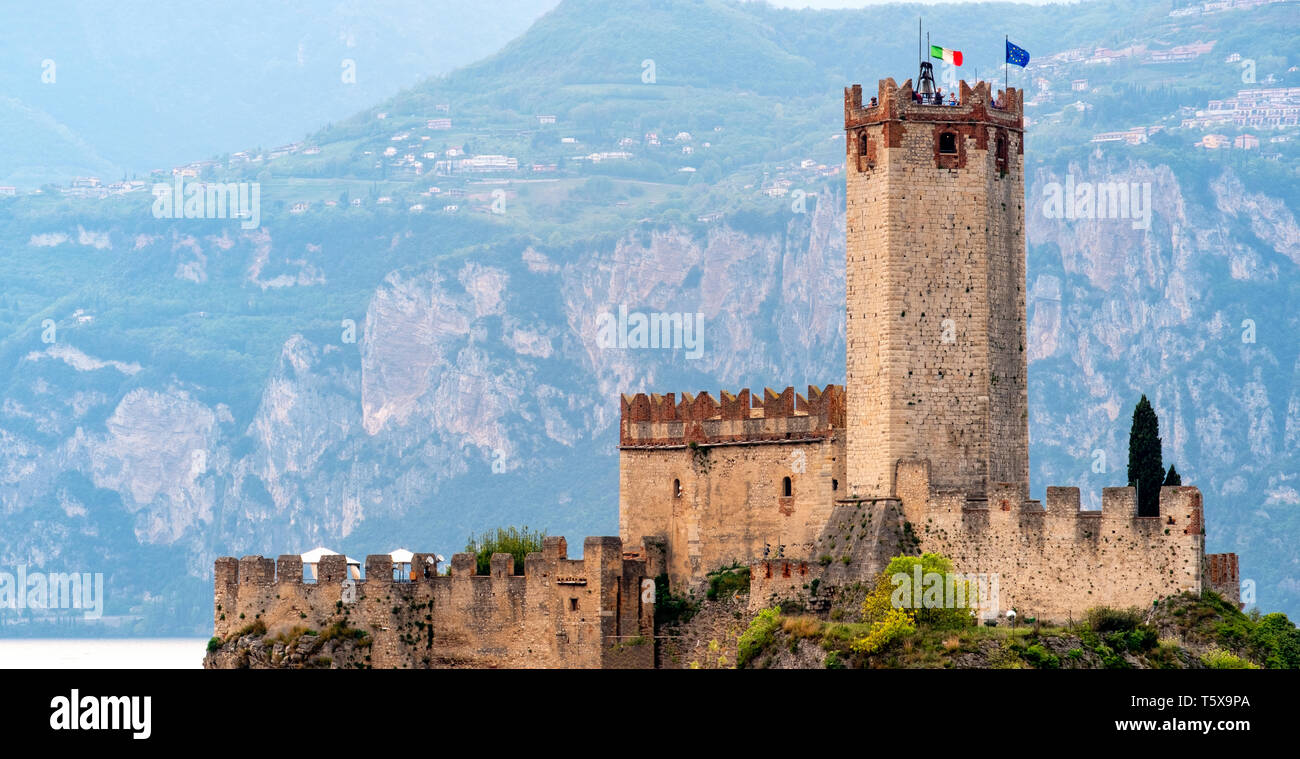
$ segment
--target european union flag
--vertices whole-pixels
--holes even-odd
[[[1025,50],[1007,40],[1006,43],[1006,62],[1023,67],[1026,67],[1030,59],[1029,53]]]

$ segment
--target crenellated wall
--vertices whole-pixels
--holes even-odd
[[[620,444],[622,448],[765,442],[827,438],[844,426],[844,393],[841,387],[829,384],[823,389],[809,385],[806,396],[789,387],[779,394],[768,387],[760,400],[746,388],[734,395],[726,391],[720,392],[720,402],[704,391],[695,397],[686,392],[678,402],[674,393],[623,395],[621,405]]]
[[[972,496],[961,490],[932,488],[928,461],[899,461],[896,478],[904,512],[921,542],[921,551],[940,552],[951,558],[958,572],[997,574],[1002,609],[1015,609],[1020,615],[1053,620],[1080,619],[1089,608],[1102,605],[1145,608],[1158,598],[1185,591],[1202,591],[1205,559],[1201,493],[1196,487],[1162,487],[1158,516],[1138,517],[1134,488],[1104,488],[1101,511],[1081,511],[1078,487],[1048,487],[1046,505],[1021,497],[1018,485],[999,483],[989,488],[986,495]]]
[[[450,576],[431,576],[428,554],[415,554],[410,581],[394,581],[390,556],[368,555],[362,581],[348,581],[344,556],[321,557],[315,582],[303,582],[301,557],[287,554],[276,561],[258,556],[217,558],[214,634],[224,639],[260,619],[271,637],[301,627],[322,630],[345,617],[349,626],[369,633],[371,665],[378,668],[503,667],[590,668],[653,667],[654,576],[661,570],[662,549],[652,542],[626,554],[617,537],[587,537],[582,559],[569,559],[564,538],[545,538],[543,551],[527,555],[523,575],[516,575],[511,554],[493,554],[489,575],[477,575],[475,555],[466,552],[453,556]]]
[[[768,389],[760,401],[746,389],[735,395],[723,391],[720,404],[707,393],[677,401],[673,395],[623,397],[620,454],[620,536],[631,543],[653,535],[664,539],[667,546],[666,568],[674,588],[683,589],[701,582],[709,571],[764,555],[806,557],[829,516],[844,476],[843,436],[844,410],[842,388],[829,384],[823,391],[810,386],[806,396],[788,387],[781,394]]]

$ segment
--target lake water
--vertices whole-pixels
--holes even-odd
[[[207,639],[171,638],[135,638],[131,639],[0,639],[0,669],[193,669],[202,667],[202,660],[206,652]]]

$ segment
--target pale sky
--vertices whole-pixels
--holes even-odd
[[[990,0],[909,0],[905,2],[901,0],[766,0],[770,5],[789,8],[806,8],[829,9],[859,8],[873,5],[896,4],[923,4],[927,5],[957,3],[986,2]],[[1006,1],[1037,5],[1047,4],[1052,2],[1061,3],[1069,3],[1082,2],[1086,0],[1008,0]]]

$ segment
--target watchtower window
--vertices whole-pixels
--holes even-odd
[[[569,598],[569,607],[570,611],[578,611],[578,598]]]
[[[785,497],[792,497],[792,482],[790,477],[783,478],[782,491],[782,495]]]
[[[672,486],[672,494],[674,498],[680,498],[683,492],[681,486],[680,479],[674,479]]]
[[[869,155],[869,138],[867,133],[865,130],[860,133],[859,142],[859,156],[866,157]]]
[[[940,134],[939,143],[939,152],[942,154],[957,154],[957,149],[956,134],[952,132],[944,132]]]
[[[1006,137],[998,137],[996,141],[996,162],[997,170],[1002,174],[1007,173],[1008,159],[1008,149]]]
[[[836,479],[832,479],[832,487],[833,491],[837,491],[838,489],[838,480]]]

